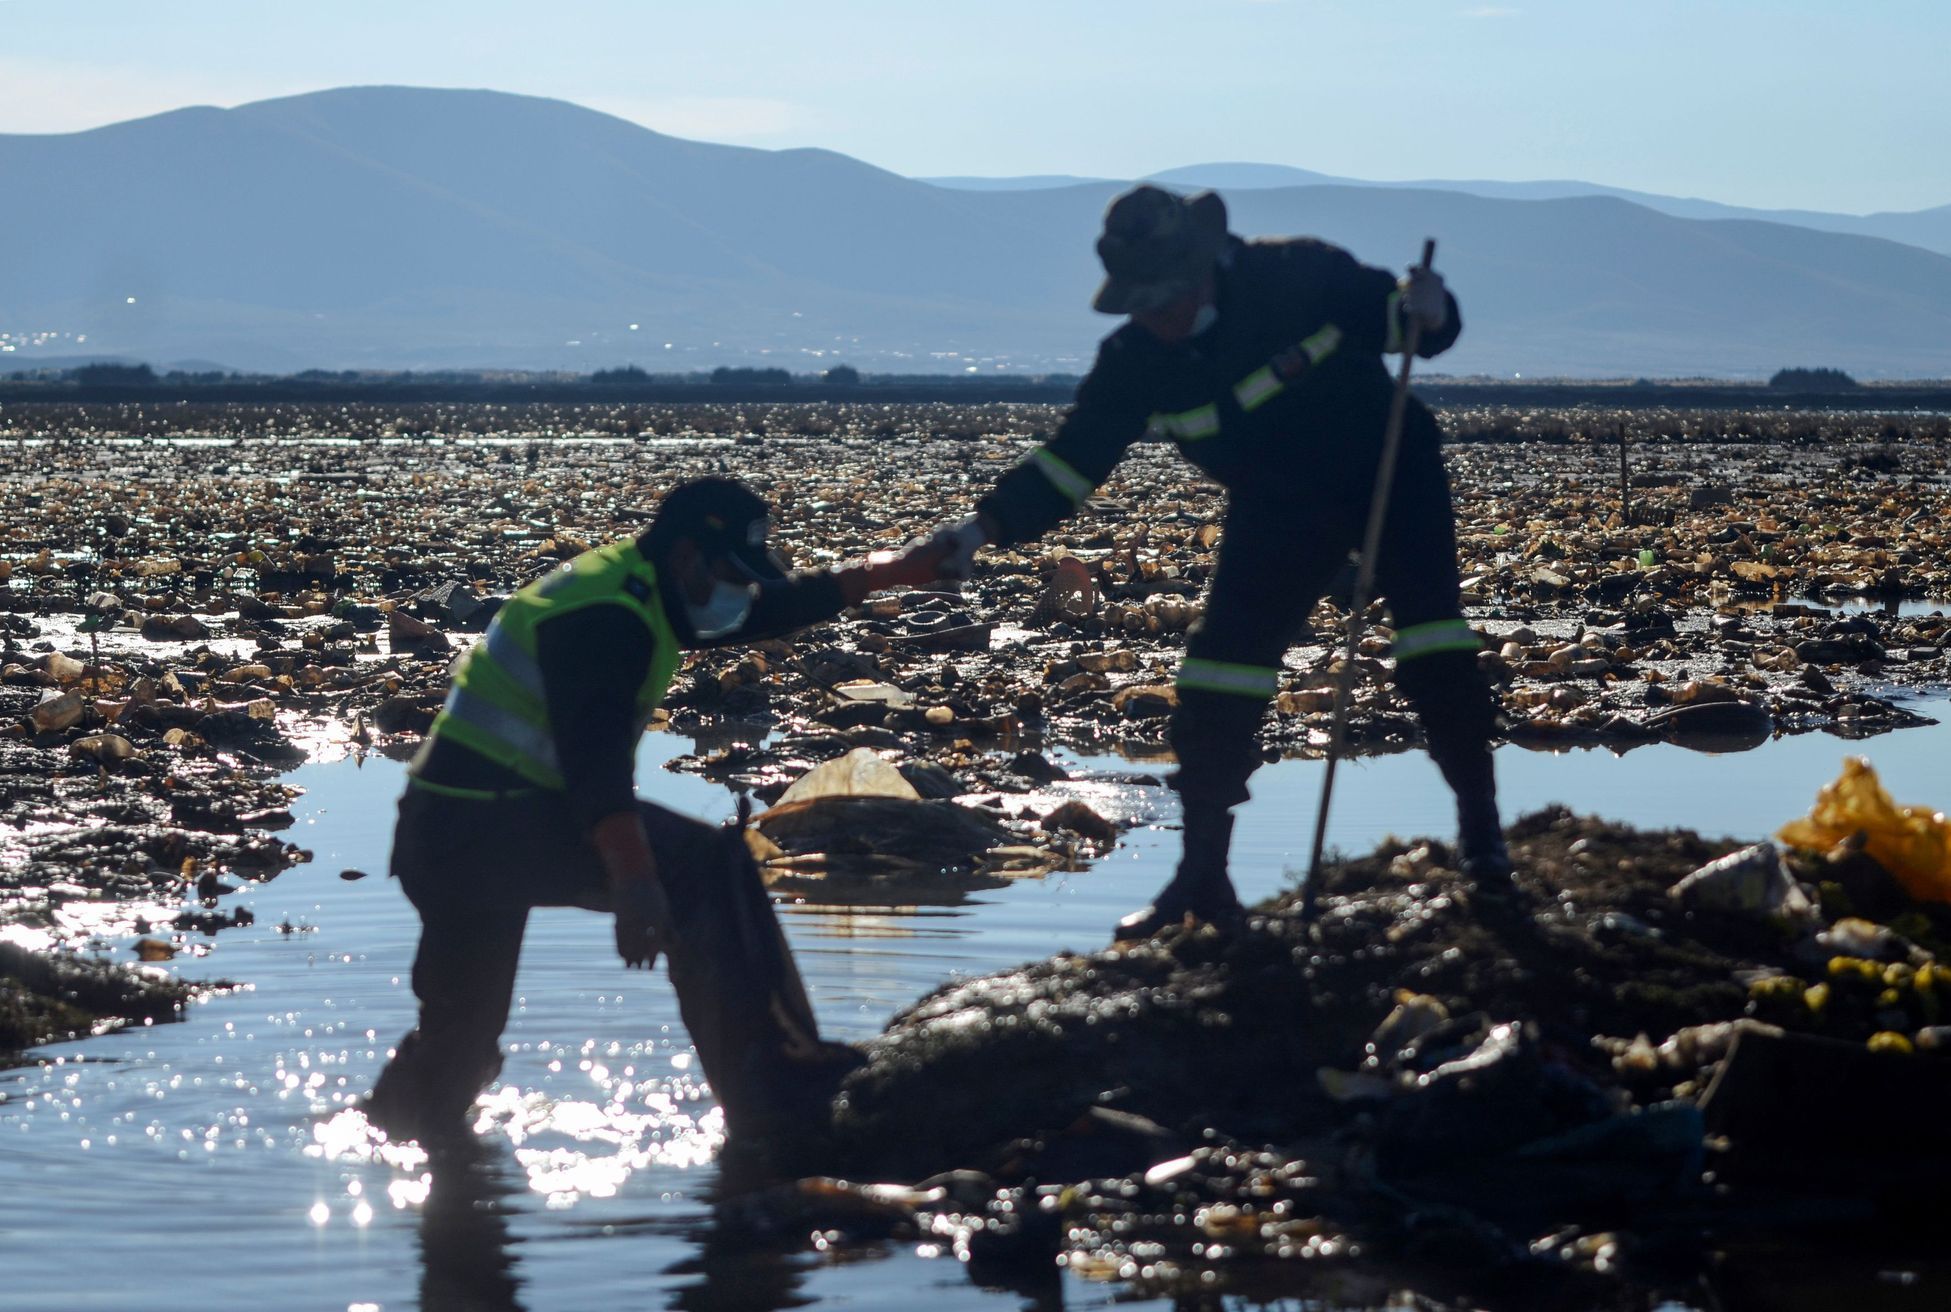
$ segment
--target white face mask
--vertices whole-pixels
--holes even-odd
[[[1217,322],[1218,316],[1216,305],[1209,301],[1201,305],[1196,312],[1192,322],[1191,335],[1197,336],[1207,331]]]
[[[720,579],[714,581],[710,596],[702,604],[686,603],[687,616],[695,636],[702,640],[712,640],[734,632],[745,623],[753,607],[757,590],[754,585],[733,583]]]

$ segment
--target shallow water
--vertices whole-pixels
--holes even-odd
[[[755,1250],[708,1224],[717,1128],[662,976],[627,974],[615,965],[604,920],[578,911],[539,911],[530,925],[502,1083],[482,1107],[483,1167],[430,1195],[425,1164],[409,1154],[376,1159],[336,1112],[366,1087],[413,1012],[406,982],[416,923],[400,892],[381,876],[400,766],[374,757],[302,768],[294,840],[316,852],[316,860],[239,896],[256,910],[256,927],[226,931],[185,973],[242,984],[195,1007],[188,1021],[42,1049],[46,1064],[0,1073],[0,1238],[7,1308],[393,1309],[408,1308],[779,1308],[803,1303],[884,1309],[1169,1306],[1075,1279],[1041,1302],[974,1286],[955,1263],[894,1247],[846,1259]],[[822,1024],[836,1037],[863,1037],[941,979],[1104,942],[1111,919],[1148,898],[1174,856],[1170,796],[1155,786],[1110,781],[1085,787],[1096,805],[1143,818],[1117,851],[1089,872],[1021,882],[950,909],[784,910]],[[1556,801],[1618,819],[1757,839],[1803,809],[1848,753],[1870,756],[1899,800],[1951,803],[1951,728],[1941,724],[1856,743],[1810,734],[1726,757],[1655,745],[1628,753],[1500,751],[1505,800],[1513,812]],[[1448,799],[1426,758],[1414,754],[1355,763],[1339,779],[1331,843],[1354,852],[1387,834],[1447,833]],[[1263,769],[1239,825],[1236,868],[1246,897],[1277,892],[1305,860],[1321,765],[1293,760]],[[645,794],[692,815],[722,819],[733,807],[723,789],[653,767],[690,744],[656,735],[646,741],[640,778]],[[1381,1305],[1387,1283],[1350,1297],[1318,1290],[1316,1307]],[[1075,774],[1129,777],[1129,762],[1069,758]],[[1951,700],[1916,706],[1951,720]]]

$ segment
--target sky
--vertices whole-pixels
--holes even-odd
[[[1367,179],[1573,179],[1760,207],[1865,212],[1951,205],[1950,5],[1940,0],[1608,0],[1481,4],[1460,0],[992,0],[954,5],[935,0],[728,0],[673,5],[652,0],[331,0],[0,0],[0,133],[69,132],[191,104],[230,105],[335,86],[382,83],[499,89],[569,99],[674,135],[760,147],[823,146],[908,175],[1065,173],[1124,178],[1191,163],[1253,160]]]

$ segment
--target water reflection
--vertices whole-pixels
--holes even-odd
[[[700,1222],[685,1231],[693,1251],[669,1266],[667,1274],[684,1278],[671,1292],[665,1306],[675,1312],[765,1312],[805,1306],[814,1301],[804,1292],[805,1276],[821,1259],[804,1248],[805,1235],[793,1235],[790,1243],[781,1243],[782,1236],[758,1233],[725,1218],[725,1205],[772,1182],[757,1163],[735,1158],[721,1162],[717,1180],[706,1195],[713,1210]]]
[[[375,1144],[347,1100],[364,1091],[413,1012],[406,980],[416,924],[404,899],[387,879],[339,880],[339,869],[382,870],[400,765],[374,756],[302,769],[293,838],[319,853],[315,862],[223,899],[255,910],[259,927],[223,931],[209,956],[170,964],[190,976],[234,978],[247,987],[197,1005],[186,1022],[46,1050],[63,1061],[0,1074],[0,1222],[9,1306],[118,1309],[153,1302],[153,1275],[219,1233],[224,1257],[201,1268],[193,1305],[221,1312],[272,1307],[574,1308],[640,1306],[754,1312],[824,1302],[897,1309],[1168,1307],[1428,1307],[1400,1290],[1418,1282],[1371,1272],[1300,1296],[1291,1288],[1178,1296],[1038,1272],[1026,1282],[890,1245],[842,1254],[807,1250],[805,1233],[759,1234],[714,1207],[749,1184],[713,1158],[722,1128],[697,1077],[667,983],[614,970],[605,925],[585,912],[539,913],[523,964],[501,1086],[476,1109],[480,1155],[454,1164]],[[1101,808],[1139,818],[1115,852],[1089,869],[977,893],[955,908],[791,906],[782,911],[823,1027],[843,1039],[876,1034],[892,1013],[948,978],[1105,943],[1112,918],[1148,897],[1177,853],[1169,795],[1153,784],[1113,780],[1128,764],[1065,756]],[[1614,818],[1758,838],[1804,809],[1846,752],[1867,751],[1902,801],[1951,798],[1951,728],[1903,730],[1861,745],[1810,734],[1726,758],[1655,745],[1621,759],[1602,751],[1498,753],[1512,811],[1558,801]],[[1422,754],[1352,763],[1329,840],[1363,850],[1388,833],[1444,833],[1451,822],[1447,790]],[[1262,770],[1240,822],[1237,868],[1244,895],[1278,893],[1305,858],[1319,762],[1289,761]],[[640,774],[646,793],[694,816],[720,820],[734,807],[723,788],[657,768],[689,743],[659,735],[648,742]],[[1944,1306],[1942,1282],[1898,1287],[1860,1268],[1825,1291],[1860,1307]],[[277,935],[280,920],[317,926],[314,935]]]
[[[495,1152],[477,1144],[444,1156],[431,1165],[427,1195],[421,1207],[418,1237],[422,1270],[418,1288],[420,1312],[525,1312],[518,1294],[522,1286],[509,1218],[524,1191]]]

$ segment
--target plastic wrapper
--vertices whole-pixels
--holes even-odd
[[[1865,852],[1886,869],[1914,900],[1951,902],[1951,824],[1942,813],[1925,806],[1898,806],[1885,791],[1867,758],[1846,758],[1841,777],[1821,789],[1808,816],[1785,825],[1777,835],[1783,843],[1799,849],[1824,851],[1861,833]]]

